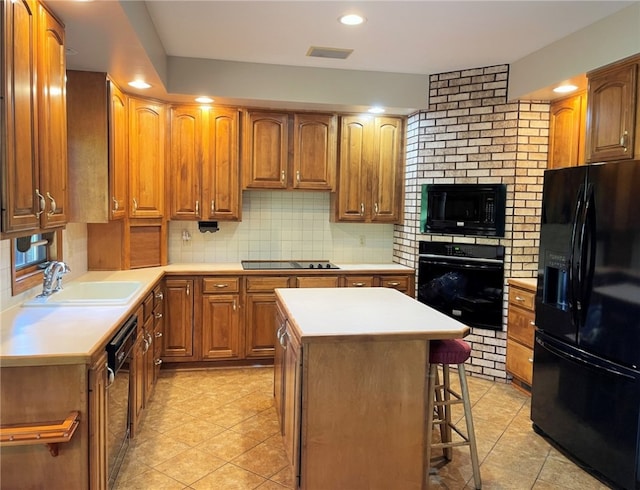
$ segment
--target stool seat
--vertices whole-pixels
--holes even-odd
[[[461,339],[448,339],[446,340],[435,340],[430,342],[429,362],[433,364],[460,364],[465,362],[471,356],[471,347],[468,343]]]

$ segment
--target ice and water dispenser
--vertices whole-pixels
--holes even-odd
[[[543,298],[543,303],[562,310],[567,310],[569,306],[568,291],[569,265],[569,257],[558,253],[547,251],[545,256],[544,273]]]

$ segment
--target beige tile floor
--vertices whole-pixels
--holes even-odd
[[[271,367],[202,370],[198,371],[162,371],[151,403],[145,414],[139,434],[132,442],[116,483],[118,490],[192,489],[197,490],[244,490],[253,489],[270,490],[293,488],[291,476],[279,431],[273,401],[273,371]],[[469,382],[484,489],[516,490],[521,489],[549,490],[553,489],[600,490],[608,488],[567,459],[532,430],[529,418],[530,398],[506,384],[470,377]],[[474,488],[468,448],[455,448],[452,463],[438,464],[437,473],[430,476],[430,488],[458,490]]]

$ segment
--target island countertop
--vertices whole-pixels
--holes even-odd
[[[316,339],[336,339],[357,336],[429,340],[438,339],[460,338],[466,336],[470,331],[469,327],[410,297],[396,290],[387,288],[302,288],[298,289],[275,289],[276,294],[287,313],[288,318],[302,341]]]

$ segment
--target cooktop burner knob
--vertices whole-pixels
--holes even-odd
[[[312,263],[310,263],[308,267],[310,268],[314,268],[314,264]]]
[[[325,268],[331,268],[331,264],[327,263],[326,265],[325,263]]]

